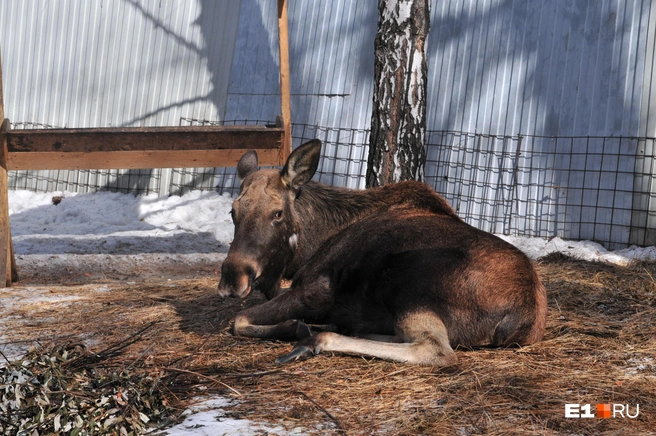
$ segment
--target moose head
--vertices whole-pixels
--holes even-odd
[[[260,290],[270,299],[278,293],[280,281],[284,274],[286,267],[291,263],[298,245],[300,220],[294,203],[300,195],[303,185],[310,181],[317,169],[321,150],[321,142],[315,139],[302,145],[292,152],[282,170],[270,169],[259,170],[257,152],[250,151],[243,155],[237,166],[238,176],[242,182],[240,194],[233,204],[231,214],[235,227],[235,236],[227,256],[222,266],[221,280],[218,289],[221,296],[245,297],[254,289]]]

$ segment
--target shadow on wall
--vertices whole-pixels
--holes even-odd
[[[83,194],[65,198],[57,205],[48,204],[12,213],[10,217],[15,254],[113,254],[118,255],[129,254],[162,253],[170,254],[227,253],[228,246],[219,242],[211,232],[195,231],[179,227],[173,228],[169,225],[154,225],[145,221],[155,212],[143,213],[139,210],[153,198],[133,198],[120,194],[104,192],[91,195]],[[175,214],[177,209],[189,206],[183,202],[174,204],[167,209],[158,209],[155,213],[164,215]],[[111,213],[107,214],[107,209],[111,209]]]
[[[375,3],[359,0],[335,4],[331,2],[309,5],[305,2],[289,2],[290,62],[292,91],[292,119],[295,125],[334,125],[359,123],[362,119],[367,128],[370,118],[373,83],[373,44],[377,20],[377,7]],[[206,61],[211,74],[212,92],[206,97],[216,105],[225,105],[225,120],[272,122],[280,112],[277,11],[276,2],[267,0],[244,0],[232,3],[240,7],[234,53],[229,81],[227,85],[227,100],[223,101],[217,89],[226,84],[219,67],[225,61],[213,47],[217,45],[216,23],[212,21],[213,12],[217,7],[214,0],[199,0],[202,12],[196,20],[204,41],[200,54]],[[352,153],[351,147],[344,147],[339,132],[333,129],[322,138],[326,146],[321,168],[324,173],[344,174],[352,169],[348,161]],[[105,188],[130,192],[141,187],[134,184],[143,183],[143,170],[122,171],[119,180]],[[187,186],[207,185],[208,173],[201,171],[187,171],[183,189],[173,183],[169,186],[174,193],[182,193]],[[184,40],[171,33],[174,43],[185,44]],[[234,173],[234,169],[220,169],[218,173]],[[295,134],[294,147],[301,143]],[[154,171],[151,177],[158,177]],[[168,191],[166,187],[159,192]]]
[[[274,121],[280,113],[280,95],[277,27],[277,10],[276,1],[241,0],[240,9],[234,55],[231,68],[225,116],[225,120],[253,120],[269,122]],[[205,6],[213,0],[201,0]],[[292,80],[292,90],[294,85]]]
[[[190,39],[188,30],[184,28],[180,30],[171,28],[169,24],[154,14],[136,0],[124,0],[154,29],[162,33],[172,55],[171,61],[184,65],[192,56],[200,59],[200,63],[209,73],[209,92],[191,97],[179,99],[138,116],[123,125],[140,125],[153,118],[174,108],[192,110],[201,106],[201,113],[182,113],[181,116],[187,118],[207,118],[206,114],[216,112],[220,121],[224,119],[227,92],[229,81],[227,64],[232,65],[234,48],[241,2],[228,0],[198,0],[197,16],[188,26],[199,28],[201,40],[198,44]],[[116,180],[100,189],[125,192],[143,192],[148,188],[150,179],[159,175],[158,170],[124,170],[119,173]],[[198,93],[183,84],[181,92],[185,95],[193,95]],[[188,3],[186,8],[181,8],[177,13],[185,14],[194,8]],[[210,110],[210,105],[217,110]],[[197,86],[204,86],[200,82]]]
[[[375,2],[363,0],[349,0],[342,2],[288,2],[292,121],[296,124],[359,128],[368,127],[373,87],[373,44],[377,20],[377,7]],[[272,121],[280,112],[279,57],[276,0],[242,0],[237,41],[230,82],[226,119]]]
[[[200,102],[213,105],[217,110],[219,118],[223,118],[225,110],[225,95],[228,81],[223,72],[227,70],[224,66],[226,61],[231,62],[235,36],[237,30],[235,20],[239,13],[239,2],[227,0],[217,1],[197,0],[199,5],[198,16],[188,25],[191,29],[196,25],[200,30],[202,41],[198,44],[189,38],[190,30],[184,27],[180,30],[175,30],[135,0],[124,0],[148,23],[155,29],[165,35],[166,43],[174,47],[170,51],[171,60],[161,59],[160,62],[169,61],[177,64],[196,63],[191,59],[192,55],[200,58],[210,76],[209,80],[211,84],[207,93],[177,100],[141,115],[123,124],[127,125],[136,125],[172,108],[179,108]],[[175,13],[184,14],[195,9],[187,2],[187,7],[174,10]],[[186,95],[192,95],[197,94],[183,85],[179,93]],[[195,114],[182,114],[184,118]],[[196,86],[203,86],[201,82]],[[219,18],[220,22],[214,22]]]
[[[543,0],[536,2],[518,2],[510,0],[499,0],[489,5],[471,1],[449,1],[433,4],[431,28],[429,42],[428,129],[510,135],[572,136],[577,135],[608,136],[636,136],[638,131],[644,55],[649,15],[649,0],[639,0],[630,4],[603,4],[596,2]]]

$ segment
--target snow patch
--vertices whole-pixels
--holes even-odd
[[[248,420],[231,418],[226,416],[225,408],[235,404],[227,399],[219,397],[215,397],[198,403],[186,410],[182,415],[186,417],[183,422],[160,433],[155,434],[161,436],[167,435],[170,436],[200,436],[243,435],[247,436],[252,435],[270,434],[275,435],[284,435],[289,433],[284,428],[263,423]]]
[[[590,241],[569,241],[556,237],[551,239],[533,238],[515,236],[497,235],[499,237],[515,246],[521,250],[529,257],[534,260],[553,253],[560,253],[575,258],[588,261],[605,262],[618,265],[627,265],[634,260],[651,260],[656,259],[656,247],[650,247],[642,248],[633,246],[626,249],[615,251],[609,251],[600,244]]]

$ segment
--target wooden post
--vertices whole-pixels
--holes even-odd
[[[7,132],[9,128],[9,120],[5,120],[4,115],[4,106],[2,80],[2,62],[0,57],[0,120],[2,124],[0,128],[0,287],[11,286],[12,279],[17,280],[17,276],[11,236],[11,232],[9,219],[8,196],[7,157]]]
[[[278,0],[278,19],[279,41],[281,105],[281,109],[284,132],[283,139],[280,150],[280,165],[284,164],[292,149],[291,122],[290,93],[290,79],[289,56],[289,51],[287,0]]]

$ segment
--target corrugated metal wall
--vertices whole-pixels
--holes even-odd
[[[548,235],[642,244],[656,242],[656,227],[654,215],[652,162],[654,150],[638,151],[638,141],[613,139],[619,137],[656,136],[656,116],[644,113],[656,102],[648,87],[654,76],[653,36],[656,10],[651,1],[639,0],[615,1],[542,1],[538,2],[465,0],[437,3],[432,19],[428,122],[430,129],[507,136],[538,135],[516,150],[517,157],[510,167],[524,166],[527,170],[516,173],[516,194],[520,200],[512,206],[517,209],[507,226],[541,236]],[[469,209],[472,204],[494,204],[500,190],[512,187],[508,182],[501,182],[497,190],[486,187],[491,169],[472,171],[469,176],[476,187],[470,197],[456,200]],[[444,162],[446,166],[474,168],[481,157],[499,155],[502,145],[521,146],[521,141],[476,141],[476,154],[453,153],[454,161]],[[509,215],[501,208],[483,214],[480,207],[475,207],[469,222],[482,227],[486,222],[503,223]],[[608,182],[621,194],[617,196],[608,191]],[[630,222],[638,223],[639,233],[631,230]],[[633,206],[630,198],[636,187]],[[528,152],[532,156],[530,164],[526,158]]]
[[[61,127],[179,125],[182,118],[209,120],[274,120],[279,111],[276,2],[267,0],[163,0],[158,2],[130,0],[74,0],[44,1],[4,0],[0,2],[0,42],[3,53],[6,113],[14,123],[53,125]],[[564,1],[451,0],[434,2],[429,42],[428,129],[510,135],[581,136],[656,136],[656,122],[640,132],[641,115],[646,126],[647,115],[645,76],[650,0],[603,1]],[[330,2],[292,0],[289,4],[293,122],[337,128],[368,129],[371,111],[373,48],[377,17],[376,2],[364,0],[342,0]]]
[[[241,5],[238,0],[184,0],[147,1],[129,0],[69,0],[45,1],[1,0],[0,5],[0,46],[3,58],[5,113],[14,128],[55,127],[163,126],[178,126],[183,118],[222,120],[225,114],[228,86]],[[64,171],[18,172],[12,175],[20,186],[31,189],[77,190],[94,183],[125,189],[155,188],[171,177],[171,170],[135,171]]]
[[[370,118],[373,87],[373,44],[377,20],[376,3],[369,0],[309,1],[293,1],[289,2],[290,64],[292,101],[292,115],[294,123],[347,128],[368,128]],[[272,120],[280,111],[278,72],[278,55],[276,2],[267,0],[243,0],[237,43],[229,90],[229,101],[226,119],[249,119]]]
[[[633,197],[634,213],[632,214],[630,243],[643,244],[647,241],[651,244],[656,244],[656,169],[655,165],[656,147],[656,141],[645,139],[638,140],[636,157],[634,190]],[[641,107],[639,136],[656,138],[656,2],[652,2],[649,12],[649,26],[647,32],[647,39],[645,69],[643,84],[643,97]]]
[[[655,63],[656,5],[650,0],[538,0],[443,0],[433,2],[429,42],[428,125],[429,134],[427,180],[460,209],[467,220],[478,227],[544,236],[585,237],[618,243],[656,243],[656,186],[653,141],[620,140],[615,137],[656,137],[656,72]],[[279,110],[276,2],[271,0],[213,1],[61,0],[57,2],[5,0],[0,1],[0,42],[4,57],[6,114],[12,121],[60,126],[173,125],[228,120],[273,121]],[[290,51],[292,82],[292,113],[295,143],[317,136],[325,142],[320,172],[321,181],[344,186],[363,188],[373,87],[373,44],[377,21],[377,2],[365,0],[289,0]],[[217,183],[234,190],[234,173],[223,169],[209,179],[199,172],[104,174],[106,185],[165,191],[174,186]],[[51,189],[76,188],[103,178],[90,173],[65,184],[52,181],[72,179],[66,174],[36,177]],[[621,194],[608,195],[605,184],[611,180]],[[588,223],[592,206],[596,223]]]
[[[429,129],[449,130],[508,135],[516,134],[554,136],[638,136],[648,31],[650,0],[595,1],[518,1],[463,0],[435,2],[430,40]]]
[[[140,126],[178,125],[181,117],[223,119],[240,7],[239,1],[193,1],[69,0],[45,1],[2,0],[0,4],[0,41],[3,57],[6,112],[13,123],[23,122],[68,127]]]
[[[498,135],[587,136],[638,136],[639,132],[644,86],[651,0],[604,1],[590,0],[564,1],[448,0],[433,3],[429,42],[428,129],[488,133]],[[368,128],[373,87],[373,46],[377,17],[377,2],[359,0],[343,0],[334,2],[290,1],[290,48],[294,122],[346,128]],[[277,52],[275,2],[263,0],[244,0],[229,93],[228,119],[271,119],[278,111]],[[647,136],[656,134],[655,125]]]

